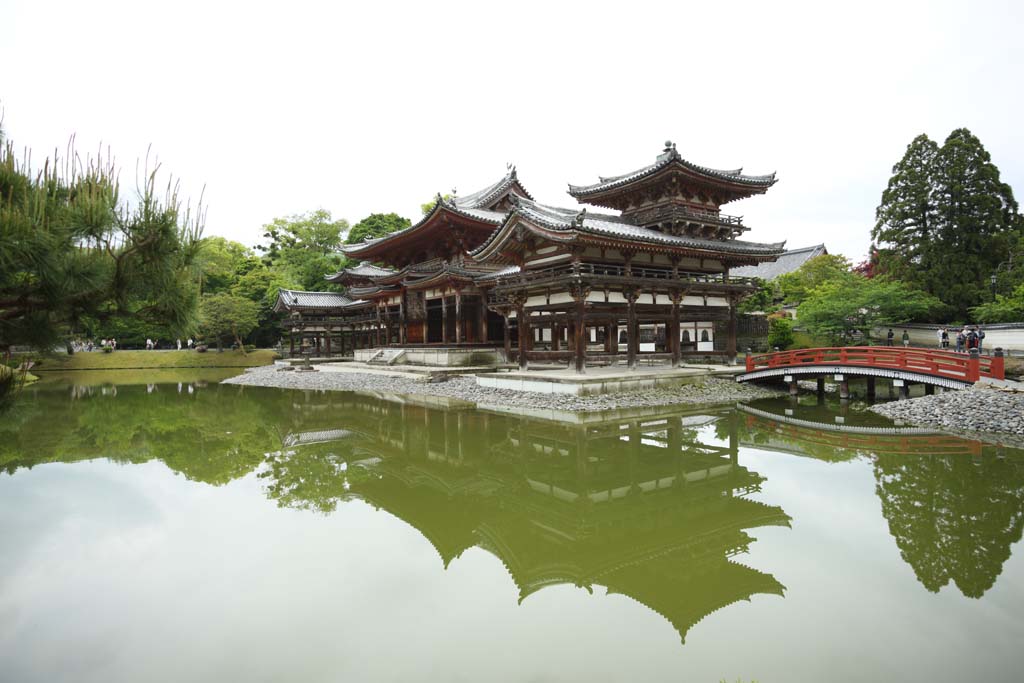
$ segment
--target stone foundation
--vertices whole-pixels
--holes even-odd
[[[424,347],[411,346],[407,347],[388,347],[389,351],[400,348],[405,351],[397,360],[396,365],[416,365],[450,367],[467,366],[473,365],[477,366],[494,365],[503,362],[503,353],[499,348],[479,347],[475,348],[457,347]],[[380,348],[355,350],[354,355],[354,360],[369,363],[374,356],[378,354]]]

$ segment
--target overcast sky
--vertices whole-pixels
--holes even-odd
[[[207,232],[254,244],[272,218],[323,208],[354,223],[371,212],[393,212],[412,218],[437,191],[466,194],[500,177],[515,162],[524,185],[541,202],[572,206],[566,183],[583,184],[650,164],[668,138],[694,163],[757,174],[777,171],[779,181],[766,195],[728,204],[724,211],[744,216],[753,241],[786,240],[791,248],[824,242],[832,252],[863,260],[880,194],[911,138],[923,132],[940,141],[955,127],[966,126],[978,135],[1017,194],[1024,194],[1024,136],[1021,132],[1024,2],[668,2],[548,2],[276,3],[0,0],[0,102],[9,139],[39,158],[76,136],[80,152],[108,145],[124,169],[121,180],[133,185],[135,164],[149,146],[194,199],[205,185]]]

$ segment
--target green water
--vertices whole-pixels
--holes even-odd
[[[886,420],[834,403],[767,401],[745,408],[664,409],[619,414],[582,426],[349,393],[299,392],[217,385],[223,375],[107,376],[94,372],[47,380],[27,390],[0,425],[0,681],[736,681],[1020,681],[1024,635],[1024,566],[1019,549],[1024,513],[1024,452],[938,434],[895,432]]]

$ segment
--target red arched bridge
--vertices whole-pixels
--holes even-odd
[[[974,352],[967,354],[945,350],[910,347],[837,347],[804,349],[746,356],[746,372],[737,376],[739,382],[782,377],[791,383],[801,378],[837,375],[836,379],[845,382],[847,377],[885,378],[907,382],[958,389],[968,387],[983,378],[1004,379],[1004,360],[1001,348],[996,350],[994,356],[987,356]]]

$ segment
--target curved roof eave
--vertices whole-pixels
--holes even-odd
[[[614,190],[654,175],[675,164],[688,171],[713,182],[727,182],[746,189],[765,190],[777,182],[775,172],[765,175],[741,175],[742,168],[731,170],[720,170],[698,165],[683,159],[673,147],[671,152],[655,163],[626,174],[608,177],[599,177],[599,182],[588,185],[569,185],[568,194],[578,199],[594,196],[610,190]]]
[[[491,218],[472,213],[471,211],[482,212],[486,210],[467,207],[462,208],[440,197],[430,212],[418,222],[407,228],[393,232],[381,237],[354,244],[340,246],[341,251],[348,256],[360,257],[369,256],[376,252],[378,246],[406,238],[427,227],[433,222],[435,217],[443,212],[447,212],[459,217],[483,224],[499,225],[500,221],[497,217]],[[501,214],[501,212],[489,212],[496,214]]]

